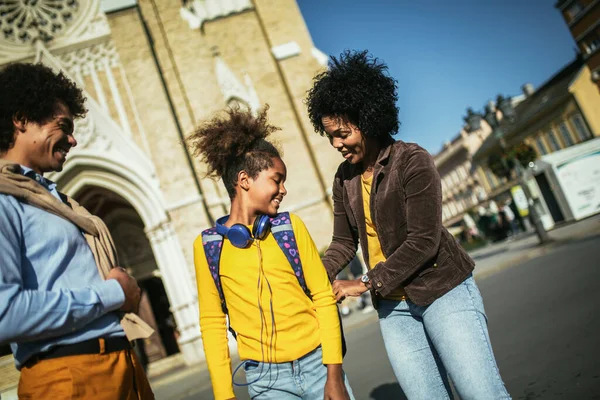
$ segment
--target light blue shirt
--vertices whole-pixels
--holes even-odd
[[[18,369],[31,357],[58,345],[71,344],[94,338],[124,336],[117,311],[125,301],[123,290],[116,280],[103,280],[98,272],[92,252],[79,228],[68,220],[19,201],[12,196],[0,194],[0,344],[10,343]],[[31,177],[48,189],[54,196],[60,199],[55,183],[35,173],[28,168],[22,166],[23,174]]]

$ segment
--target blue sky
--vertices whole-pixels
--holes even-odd
[[[538,87],[575,57],[576,46],[558,10],[554,8],[555,0],[416,0],[297,0],[316,47],[328,55],[337,55],[345,49],[367,49],[388,64],[391,75],[398,80],[401,128],[398,138],[410,142],[417,142],[433,154],[439,151],[443,143],[456,135],[462,126],[467,106],[481,111],[485,104],[498,94],[517,95],[521,93],[521,85],[528,82]]]

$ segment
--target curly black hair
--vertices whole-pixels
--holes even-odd
[[[48,67],[41,64],[32,64],[17,63],[9,65],[0,71],[0,153],[6,152],[14,145],[15,129],[13,122],[14,118],[40,124],[46,122],[53,117],[56,110],[57,102],[61,101],[68,107],[74,118],[83,118],[87,112],[84,104],[86,100],[81,89],[61,72],[57,74]]]
[[[315,76],[313,86],[308,92],[305,102],[307,106],[310,120],[315,130],[323,136],[325,131],[321,118],[326,116],[343,117],[358,127],[364,136],[378,139],[385,142],[390,141],[392,135],[398,132],[399,126],[397,100],[397,82],[388,73],[388,67],[378,59],[369,54],[367,50],[361,51],[354,51],[346,50],[337,58],[331,55],[328,70]]]
[[[201,158],[208,166],[207,176],[211,177],[222,178],[230,199],[235,197],[235,190],[239,172],[243,170],[252,178],[256,178],[260,172],[273,166],[273,157],[281,157],[281,152],[276,145],[265,139],[272,133],[280,129],[269,124],[267,120],[268,105],[255,117],[251,112],[235,108],[228,109],[225,116],[217,115],[211,120],[201,125],[187,138],[194,155]]]

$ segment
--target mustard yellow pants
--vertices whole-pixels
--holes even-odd
[[[116,400],[153,400],[154,396],[144,370],[138,361],[133,349],[107,353],[69,356],[38,361],[32,365],[22,367],[18,390],[19,399],[50,399],[54,400],[73,399]]]

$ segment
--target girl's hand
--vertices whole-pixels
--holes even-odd
[[[347,297],[357,297],[361,295],[368,290],[367,286],[362,282],[358,279],[354,280],[335,280],[332,287],[333,288],[333,292],[336,297],[336,301],[339,302],[343,301]]]
[[[343,375],[342,368],[342,364],[337,364],[333,365],[327,365],[328,371],[327,378],[324,390],[324,400],[350,400],[350,398],[345,385]]]

